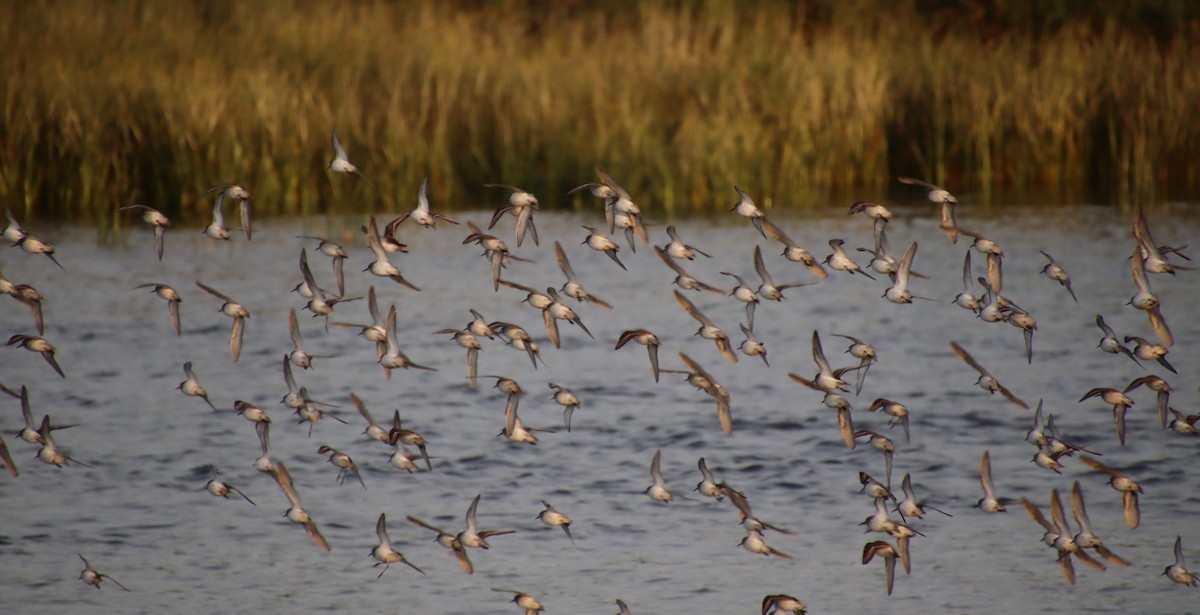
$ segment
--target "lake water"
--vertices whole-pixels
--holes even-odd
[[[64,272],[42,257],[4,250],[4,274],[15,283],[31,283],[45,295],[46,333],[68,378],[62,381],[37,354],[11,347],[0,351],[0,382],[29,387],[34,413],[79,426],[54,434],[68,455],[93,467],[54,468],[33,460],[37,448],[12,437],[22,424],[17,400],[0,396],[0,427],[22,473],[0,477],[0,611],[11,613],[110,612],[267,612],[520,613],[493,586],[532,592],[551,613],[613,613],[619,597],[636,613],[757,613],[764,594],[791,593],[817,613],[1197,612],[1200,594],[1161,577],[1180,534],[1191,570],[1199,570],[1200,440],[1159,429],[1150,390],[1136,390],[1124,448],[1115,441],[1110,410],[1100,401],[1076,402],[1092,386],[1122,387],[1147,372],[1124,357],[1099,351],[1098,312],[1120,333],[1153,337],[1144,314],[1125,304],[1135,292],[1127,258],[1133,246],[1128,213],[1106,207],[1012,208],[986,216],[960,207],[960,224],[984,231],[1006,249],[1004,293],[1038,318],[1033,364],[1026,364],[1021,331],[1004,323],[988,325],[953,304],[967,242],[950,245],[928,207],[899,208],[888,234],[895,252],[918,240],[914,293],[940,300],[896,306],[879,297],[889,283],[840,274],[757,308],[754,330],[769,349],[770,367],[750,356],[728,365],[672,298],[672,274],[644,244],[633,254],[619,236],[626,271],[584,245],[582,224],[603,226],[599,205],[591,213],[538,213],[541,246],[516,249],[509,217],[494,232],[535,264],[515,263],[504,276],[535,288],[563,285],[551,248],[558,238],[587,288],[616,308],[578,307],[595,340],[564,323],[562,349],[551,347],[538,314],[511,288],[493,293],[488,266],[461,226],[400,227],[411,253],[392,257],[420,294],[360,271],[371,261],[355,219],[259,220],[254,237],[217,244],[188,227],[168,230],[164,261],[154,261],[151,233],[139,225],[113,242],[99,242],[90,228],[25,226],[56,243]],[[809,340],[816,329],[834,367],[854,364],[837,332],[872,342],[880,355],[853,404],[856,426],[884,432],[896,442],[894,484],[908,471],[922,499],[955,515],[915,520],[912,575],[898,575],[894,595],[886,596],[881,563],[859,564],[863,544],[880,538],[859,525],[874,509],[856,481],[859,470],[883,478],[883,459],[866,444],[848,451],[820,394],[791,383],[786,373],[815,374]],[[367,340],[299,313],[309,352],[333,355],[296,376],[316,399],[334,402],[347,425],[324,419],[309,433],[278,401],[286,392],[279,363],[289,349],[287,310],[305,305],[291,290],[300,280],[296,257],[304,245],[319,284],[333,289],[329,261],[299,234],[333,234],[348,250],[346,294],[362,295],[374,284],[383,310],[395,303],[403,349],[410,357],[439,371],[398,370],[386,381]],[[1099,572],[1077,564],[1078,585],[1067,586],[1039,527],[1017,503],[993,516],[971,508],[980,497],[978,459],[987,449],[1001,497],[1033,499],[1049,515],[1049,492],[1081,481],[1095,531],[1132,566]],[[948,341],[960,342],[1005,385],[1033,405],[1041,398],[1067,438],[1096,449],[1143,484],[1141,527],[1126,529],[1119,494],[1077,460],[1065,458],[1062,476],[1035,467],[1025,436],[1032,415],[974,386],[977,374],[951,353]],[[509,376],[522,383],[521,417],[527,425],[557,428],[534,447],[494,437],[503,426],[504,398],[485,377],[476,391],[466,387],[464,350],[435,330],[466,325],[470,309],[524,326],[538,341],[547,366],[534,370],[524,353],[485,339],[479,373]],[[776,281],[815,281],[800,264],[788,262],[743,219],[674,220],[684,240],[713,254],[684,266],[703,281],[731,289],[724,269],[756,281],[751,256],[757,242]],[[1173,384],[1172,407],[1197,412],[1198,272],[1151,276],[1177,341],[1169,356],[1180,375],[1146,364]],[[334,549],[325,554],[283,516],[289,504],[271,477],[253,470],[259,447],[252,424],[232,412],[234,399],[251,400],[273,416],[272,454],[287,463],[302,499]],[[612,349],[621,331],[640,326],[659,334],[663,367],[682,368],[680,350],[697,360],[731,391],[735,432],[721,433],[712,400],[671,373],[654,383],[643,346]],[[410,475],[387,464],[391,448],[363,437],[364,422],[347,402],[354,391],[383,423],[395,409],[428,440],[435,470]],[[718,476],[746,494],[758,516],[799,534],[765,536],[792,561],[747,553],[735,508],[694,494],[700,456]],[[823,259],[832,237],[869,247],[872,224],[839,208],[776,220],[793,238]],[[470,553],[477,572],[467,577],[431,534],[404,521],[408,514],[457,533],[476,493],[481,527],[518,530]],[[1172,245],[1195,243],[1200,224],[1194,205],[1154,208],[1149,219],[1157,240]],[[218,288],[250,309],[240,363],[229,360],[229,320],[194,281]],[[392,540],[426,575],[399,564],[378,579],[370,557],[378,514],[387,513]],[[745,310],[732,296],[687,295],[738,343]],[[867,408],[877,396],[902,401],[912,412],[912,442]],[[183,337],[172,334],[164,302],[135,284],[164,281],[182,293]],[[660,505],[643,494],[656,448],[670,489],[695,499]],[[320,444],[347,451],[361,466],[367,490],[350,480],[340,487]],[[26,307],[0,297],[0,329],[6,334],[35,332]],[[568,434],[547,385],[568,386],[584,400]],[[100,593],[80,582],[78,553],[134,591],[127,593],[108,583]],[[205,493],[210,463],[259,505]],[[1042,248],[1070,271],[1080,303],[1043,276]],[[543,499],[573,518],[574,542],[536,520]],[[221,413],[176,390],[189,360]],[[337,305],[335,321],[369,322],[364,300]],[[455,215],[485,225],[490,211]],[[652,243],[666,243],[662,225],[651,228]]]

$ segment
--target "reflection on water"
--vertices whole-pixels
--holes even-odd
[[[216,244],[188,228],[168,231],[164,262],[154,261],[151,232],[139,226],[117,245],[96,246],[88,228],[35,229],[56,241],[65,273],[44,258],[6,252],[3,272],[11,281],[33,283],[46,298],[46,332],[68,377],[61,381],[36,354],[4,348],[0,382],[29,386],[34,413],[79,426],[55,434],[69,456],[94,466],[57,469],[33,461],[34,447],[10,437],[22,425],[16,400],[0,398],[0,424],[23,474],[0,480],[0,603],[28,613],[101,608],[124,612],[305,611],[340,610],[416,613],[517,612],[490,587],[521,589],[538,596],[550,612],[610,612],[620,597],[636,612],[753,613],[766,593],[797,595],[815,613],[878,610],[895,601],[909,611],[1178,612],[1195,608],[1194,595],[1162,578],[1177,533],[1193,566],[1200,567],[1200,537],[1190,520],[1200,498],[1192,473],[1200,442],[1159,429],[1150,391],[1135,391],[1126,447],[1117,446],[1109,409],[1097,401],[1075,402],[1090,387],[1123,387],[1145,371],[1128,359],[1099,352],[1095,314],[1102,313],[1119,334],[1151,336],[1145,315],[1125,305],[1135,291],[1129,275],[1129,216],[1111,209],[1015,210],[984,222],[964,208],[960,223],[976,224],[1006,249],[1004,293],[1038,318],[1033,365],[1026,365],[1021,331],[1005,324],[987,325],[949,302],[960,289],[964,242],[950,246],[926,208],[914,208],[888,229],[894,250],[919,240],[913,293],[939,300],[896,306],[879,297],[888,284],[838,274],[757,308],[754,333],[768,346],[771,368],[750,357],[728,365],[674,302],[671,272],[642,244],[634,255],[620,238],[626,271],[580,243],[599,213],[538,215],[542,245],[514,251],[536,263],[515,263],[504,276],[537,289],[563,284],[551,250],[558,238],[586,287],[616,308],[576,307],[596,339],[565,323],[561,350],[549,344],[539,316],[516,290],[492,291],[488,264],[460,227],[401,228],[411,252],[394,258],[420,294],[362,272],[371,257],[356,229],[361,220],[263,220],[253,240]],[[860,396],[850,397],[857,426],[887,433],[896,443],[894,481],[910,472],[921,497],[954,515],[915,522],[912,575],[899,577],[889,599],[879,567],[858,564],[872,501],[857,492],[859,470],[883,478],[883,459],[867,445],[847,451],[821,395],[790,382],[786,373],[815,374],[808,341],[816,329],[834,367],[854,364],[837,332],[863,338],[880,352]],[[349,248],[346,291],[354,297],[375,284],[382,307],[397,306],[401,347],[411,359],[439,371],[398,370],[385,380],[369,341],[300,312],[308,352],[327,356],[296,378],[350,425],[324,419],[309,432],[277,401],[286,393],[279,362],[290,349],[286,312],[305,303],[297,294],[299,235],[332,233]],[[1001,497],[1029,497],[1048,511],[1049,490],[1081,481],[1096,531],[1133,565],[1100,573],[1080,565],[1078,587],[1067,587],[1039,528],[1018,505],[1001,515],[979,513],[978,458],[989,449]],[[1144,485],[1141,528],[1125,529],[1119,495],[1074,459],[1059,476],[1036,467],[1024,438],[1031,415],[973,386],[977,374],[949,352],[951,339],[963,345],[1004,384],[1027,401],[1043,400],[1067,438],[1097,449]],[[476,392],[466,387],[466,351],[436,330],[466,325],[470,310],[524,326],[539,342],[546,365],[535,371],[524,353],[485,339],[479,373],[514,377],[525,389],[520,416],[528,426],[555,429],[532,447],[494,437],[503,426],[505,397],[483,376]],[[755,280],[751,256],[757,241],[777,283],[814,280],[732,214],[730,218],[675,221],[683,238],[715,256],[684,264],[691,274],[713,285],[731,286],[721,270]],[[1200,323],[1189,317],[1199,296],[1193,272],[1151,278],[1176,337],[1172,406],[1194,413]],[[272,453],[287,463],[302,499],[334,549],[323,554],[283,514],[288,504],[273,481],[252,468],[259,451],[253,426],[231,410],[234,399],[249,400],[273,415]],[[673,373],[654,384],[643,346],[612,350],[620,331],[641,327],[659,334],[663,367],[680,369],[683,350],[726,386],[732,397],[735,434],[721,434],[712,400]],[[736,546],[744,534],[733,507],[694,494],[699,456],[722,479],[747,494],[756,515],[800,535],[767,534],[768,544],[795,557],[790,561],[753,555]],[[347,402],[354,391],[382,422],[395,410],[428,440],[435,471],[408,474],[388,464],[391,448],[365,439],[365,423]],[[403,521],[407,514],[456,533],[476,493],[481,527],[518,530],[470,553],[477,573],[466,577],[431,533]],[[829,238],[845,238],[849,247],[870,246],[870,222],[833,212],[777,220],[793,239],[823,258]],[[370,556],[378,514],[386,512],[395,546],[428,575],[397,565],[377,580]],[[196,280],[239,300],[250,312],[241,360],[229,362],[229,320]],[[733,298],[694,292],[688,297],[739,344],[743,306]],[[1200,231],[1194,216],[1156,210],[1150,223],[1163,243],[1185,244]],[[903,401],[912,413],[912,442],[866,409],[877,396]],[[181,292],[184,336],[174,337],[163,301],[135,284],[166,282]],[[362,469],[366,487],[338,484],[320,444],[348,452]],[[694,499],[662,505],[647,498],[650,458],[658,448],[668,487]],[[75,580],[80,568],[76,551],[135,591],[96,591]],[[1044,276],[1038,248],[1052,253],[1071,273],[1081,304]],[[203,492],[211,463],[255,501],[223,500]],[[543,498],[574,519],[575,545],[536,519]],[[584,402],[567,434],[549,382],[573,389]],[[0,324],[6,334],[33,332],[25,306],[0,300]],[[189,360],[220,413],[175,390]],[[365,300],[337,305],[335,321],[369,323]],[[328,259],[309,252],[317,282],[333,287]],[[496,232],[512,246],[511,217]],[[490,211],[458,216],[485,223]]]

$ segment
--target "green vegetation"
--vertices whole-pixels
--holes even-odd
[[[420,178],[429,174],[436,209],[500,203],[504,195],[480,187],[498,180],[538,192],[545,207],[570,205],[565,191],[606,167],[650,212],[707,212],[731,205],[735,181],[764,204],[794,208],[837,196],[886,194],[903,173],[976,194],[1046,191],[1072,198],[1126,199],[1197,193],[1200,148],[1200,15],[1195,3],[1154,0],[1092,3],[1081,0],[722,2],[333,2],[67,0],[2,3],[0,13],[3,124],[0,128],[0,201],[29,216],[109,220],[117,206],[141,201],[184,219],[202,219],[211,205],[200,193],[217,182],[239,182],[255,193],[258,213],[360,212],[411,207]],[[336,127],[352,158],[381,189],[328,173],[330,127]]]

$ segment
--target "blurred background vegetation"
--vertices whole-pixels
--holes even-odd
[[[0,64],[4,114],[0,132],[0,202],[29,217],[111,221],[118,206],[140,201],[184,220],[207,217],[212,203],[202,192],[214,183],[237,182],[252,190],[259,215],[411,209],[420,180],[428,174],[435,208],[447,210],[501,202],[505,196],[481,185],[502,181],[537,192],[544,207],[573,206],[565,192],[605,167],[647,210],[664,215],[725,210],[736,200],[735,181],[767,206],[790,208],[896,193],[895,175],[913,175],[985,201],[997,195],[1049,194],[1061,202],[1195,197],[1200,184],[1200,9],[1198,2],[1163,0],[811,0],[795,2],[692,2],[481,0],[452,2],[179,0],[44,0],[0,3]],[[330,129],[336,127],[353,160],[380,189],[324,170],[332,156]]]

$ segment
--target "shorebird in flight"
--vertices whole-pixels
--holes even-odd
[[[569,539],[572,544],[575,544],[569,529],[572,521],[570,517],[558,511],[547,501],[543,500],[544,510],[540,512],[537,518],[547,525],[561,527]]]
[[[525,609],[527,615],[536,615],[544,610],[543,605],[535,598],[531,595],[523,592],[512,590],[496,588],[492,588],[492,592],[509,593],[515,594],[511,602]]]
[[[1107,324],[1102,315],[1097,314],[1096,319],[1096,325],[1103,330],[1104,336],[1098,344],[1098,347],[1105,352],[1116,354],[1121,353],[1133,360],[1140,365],[1141,364],[1129,348],[1123,346],[1120,340],[1113,329]]]
[[[236,493],[252,505],[256,506],[255,502],[239,489],[220,479],[220,474],[215,466],[209,466],[213,477],[206,484],[205,489],[214,496],[229,499],[230,493]]]
[[[697,363],[684,353],[680,352],[679,356],[689,370],[677,370],[661,369],[662,372],[687,374],[686,381],[706,393],[716,401],[718,418],[722,429],[725,434],[731,434],[733,430],[730,402],[730,396],[727,389],[715,379]]]
[[[386,528],[386,514],[382,512],[376,524],[376,532],[380,543],[370,551],[370,555],[378,561],[373,567],[384,566],[377,578],[382,577],[392,563],[400,562],[409,566],[421,574],[425,574],[421,569],[404,557],[402,553],[395,549]]]
[[[458,224],[458,222],[440,213],[431,211],[430,204],[427,193],[428,183],[428,176],[423,181],[419,189],[418,198],[418,204],[416,208],[398,218],[397,224],[401,223],[409,219],[418,224],[427,228],[434,228],[438,219],[451,224]]]
[[[1150,232],[1141,203],[1134,205],[1132,228],[1138,247],[1132,259],[1141,262],[1140,268],[1152,273],[1168,273],[1174,275],[1176,270],[1189,270],[1193,268],[1177,265],[1173,265],[1165,260],[1165,255],[1173,253],[1186,259],[1181,248],[1175,248],[1170,246],[1160,245],[1155,242]]]
[[[645,329],[633,329],[622,332],[616,344],[615,349],[618,350],[631,341],[647,347],[651,367],[655,382],[658,382],[660,373],[658,357],[658,349],[660,345],[660,341],[656,335],[650,331]]]
[[[583,226],[589,233],[582,243],[587,245],[592,249],[603,252],[624,270],[626,270],[625,266],[620,260],[617,255],[620,248],[616,243],[593,227],[587,226]]]
[[[676,277],[673,283],[680,288],[684,290],[702,290],[723,296],[725,292],[718,288],[703,282],[691,275],[678,263],[674,259],[670,258],[662,248],[655,246],[654,248],[656,253],[662,262],[672,269],[676,273]]]
[[[218,410],[208,397],[207,390],[201,385],[192,368],[193,363],[189,361],[184,363],[183,368],[186,376],[186,380],[180,383],[177,388],[184,394],[189,396],[202,398],[210,407],[215,413]]]
[[[632,251],[636,252],[634,237],[635,233],[642,239],[643,243],[649,243],[648,235],[642,222],[640,209],[632,200],[629,194],[608,175],[604,170],[597,168],[596,172],[601,181],[586,183],[571,189],[567,194],[569,195],[584,189],[590,190],[593,195],[604,200],[605,204],[605,218],[609,233],[613,233],[618,226],[624,228],[627,240]]]
[[[389,309],[386,330],[386,350],[384,354],[379,360],[380,365],[385,369],[385,374],[390,380],[391,370],[399,368],[407,369],[411,368],[428,371],[437,371],[437,368],[430,367],[414,363],[406,354],[402,352],[399,345],[398,334],[396,330],[396,308],[393,304]]]
[[[477,522],[477,510],[482,494],[477,494],[469,507],[465,516],[466,528],[456,536],[456,540],[464,547],[473,548],[489,549],[490,546],[486,539],[493,536],[512,534],[516,530],[479,530]]]
[[[375,255],[375,260],[363,271],[368,271],[377,276],[388,278],[412,290],[420,292],[420,289],[404,278],[400,269],[389,260],[388,251],[380,238],[376,221],[374,216],[370,216],[368,223],[362,230],[367,236],[369,247]]]
[[[84,562],[85,568],[80,574],[80,579],[87,584],[93,586],[99,591],[102,581],[107,580],[111,581],[125,591],[129,592],[130,590],[114,578],[106,574],[101,573],[92,567],[86,558],[79,554],[80,559]]]
[[[1128,561],[1109,550],[1100,538],[1094,534],[1090,521],[1088,517],[1079,481],[1075,481],[1073,485],[1071,502],[1073,515],[1079,528],[1079,532],[1074,537],[1075,544],[1081,549],[1091,548],[1112,564],[1124,567],[1129,565]]]
[[[42,337],[22,334],[18,334],[10,337],[6,344],[10,346],[17,346],[31,351],[40,353],[47,362],[61,378],[66,378],[65,374],[59,365],[55,357],[56,348]]]
[[[914,178],[904,177],[899,177],[898,181],[903,184],[917,186],[926,189],[926,197],[932,204],[940,206],[940,223],[939,228],[945,232],[951,243],[956,243],[960,233],[955,216],[954,208],[958,203],[957,198],[947,190]]]
[[[1200,587],[1200,576],[1190,572],[1186,569],[1186,565],[1183,553],[1181,536],[1177,536],[1174,546],[1175,563],[1165,568],[1163,575],[1167,576],[1173,582],[1192,587]]]
[[[340,469],[337,479],[339,484],[344,484],[345,478],[348,473],[353,473],[360,483],[363,488],[366,489],[361,473],[357,465],[350,456],[345,453],[326,445],[321,445],[318,449],[317,454],[329,454],[329,462]]]
[[[1082,455],[1080,459],[1083,463],[1098,472],[1110,475],[1109,485],[1115,490],[1122,493],[1124,517],[1129,529],[1136,529],[1140,523],[1140,510],[1138,498],[1139,494],[1143,493],[1141,486],[1127,475],[1086,455]]]
[[[525,236],[528,232],[536,247],[538,243],[538,236],[533,217],[534,210],[538,209],[539,205],[538,199],[531,193],[522,189],[503,184],[487,183],[484,187],[500,188],[507,189],[512,191],[507,203],[496,210],[489,224],[488,229],[492,229],[505,214],[510,214],[516,218],[515,231],[516,247],[521,247]]]
[[[721,354],[728,362],[736,364],[738,359],[731,346],[728,336],[718,327],[681,293],[677,289],[674,294],[679,304],[687,314],[699,322],[701,326],[696,334],[706,339],[712,340]]]
[[[331,129],[332,144],[335,150],[335,158],[328,164],[328,169],[336,173],[350,174],[357,175],[374,189],[375,184],[362,174],[358,167],[349,161],[347,154],[337,135],[336,129]]]
[[[804,615],[807,611],[807,606],[794,597],[786,594],[775,594],[765,596],[762,602],[762,606],[761,615],[782,615],[786,614],[795,615]]]
[[[579,301],[586,301],[607,309],[612,309],[612,305],[588,292],[579,280],[570,263],[560,243],[556,241],[554,245],[556,262],[568,281],[560,288],[564,294]]]
[[[821,263],[808,251],[789,237],[777,226],[766,218],[762,218],[763,233],[768,239],[782,243],[785,247],[782,254],[787,260],[804,264],[812,275],[820,279],[825,279],[828,275]]]
[[[169,219],[159,211],[146,205],[134,204],[120,208],[121,211],[131,211],[141,213],[142,219],[147,223],[153,226],[155,242],[155,247],[158,260],[162,260],[164,244],[164,236],[166,227],[170,225]]]
[[[215,200],[214,213],[214,221],[209,227],[205,229],[205,233],[216,239],[228,239],[228,231],[224,228],[221,210],[225,199],[229,198],[238,202],[240,223],[247,239],[250,240],[252,234],[250,205],[251,201],[251,194],[244,188],[235,184],[228,183],[214,186],[204,192],[202,196],[216,192],[217,196]]]
[[[1134,248],[1131,260],[1131,268],[1133,280],[1138,290],[1137,294],[1130,299],[1129,304],[1135,308],[1146,312],[1150,324],[1164,346],[1169,347],[1173,345],[1173,336],[1162,314],[1160,299],[1153,292],[1146,274],[1145,263],[1140,256],[1141,252],[1141,246]]]
[[[251,317],[250,311],[228,296],[202,283],[197,281],[196,285],[206,292],[224,301],[219,311],[233,320],[230,339],[231,358],[235,364],[238,360],[242,349],[245,320]]]
[[[765,215],[757,206],[751,197],[739,187],[735,185],[734,188],[739,195],[739,199],[730,210],[738,215],[748,218],[764,238],[768,238],[764,230],[763,223]]]
[[[1098,387],[1090,390],[1081,397],[1079,403],[1094,397],[1099,397],[1107,404],[1111,405],[1113,410],[1113,421],[1118,439],[1123,446],[1125,442],[1125,418],[1127,409],[1135,402],[1119,390],[1112,388]]]
[[[331,550],[330,546],[320,532],[315,522],[303,507],[296,491],[290,475],[282,461],[278,461],[274,463],[272,474],[285,496],[289,500],[290,506],[285,515],[292,522],[303,525],[309,538],[320,548],[327,552]]]
[[[317,240],[319,242],[315,250],[332,258],[333,274],[339,297],[345,295],[344,284],[344,262],[349,256],[343,247],[324,238],[319,236],[301,235],[296,238]]]
[[[680,237],[674,225],[668,225],[666,231],[671,241],[663,247],[663,251],[669,256],[675,259],[679,259],[694,260],[696,253],[708,258],[712,256],[696,247],[685,243]]]
[[[1028,411],[1029,406],[1005,387],[973,358],[968,352],[955,342],[951,340],[950,344],[955,354],[980,374],[977,384],[980,388],[993,394],[999,392],[1010,402]]]
[[[1042,250],[1038,251],[1049,260],[1048,264],[1044,266],[1041,273],[1048,278],[1059,283],[1069,292],[1075,302],[1079,302],[1072,288],[1070,276],[1061,265],[1049,254]]]
[[[992,478],[990,457],[989,452],[985,450],[981,456],[979,467],[979,472],[981,485],[984,492],[984,497],[977,502],[974,507],[979,508],[985,512],[991,513],[1000,512],[1006,512],[1006,507],[1007,501],[997,497],[995,487]]]
[[[178,292],[167,284],[159,283],[147,283],[135,286],[134,289],[147,288],[152,288],[152,292],[161,298],[167,301],[170,320],[177,336],[181,336],[181,324],[179,312],[179,305],[182,300]]]
[[[865,544],[862,554],[862,564],[867,565],[876,557],[880,557],[884,559],[886,588],[888,595],[892,594],[894,583],[897,554],[897,550],[890,544],[885,541],[873,541]]]
[[[659,502],[668,503],[674,499],[674,495],[667,487],[661,472],[661,450],[657,450],[653,456],[650,470],[653,482],[645,491],[651,498]]]
[[[9,295],[29,308],[39,335],[43,335],[44,331],[43,308],[42,310],[43,297],[36,288],[27,284],[14,284],[3,276],[2,270],[0,270],[0,293]]]

